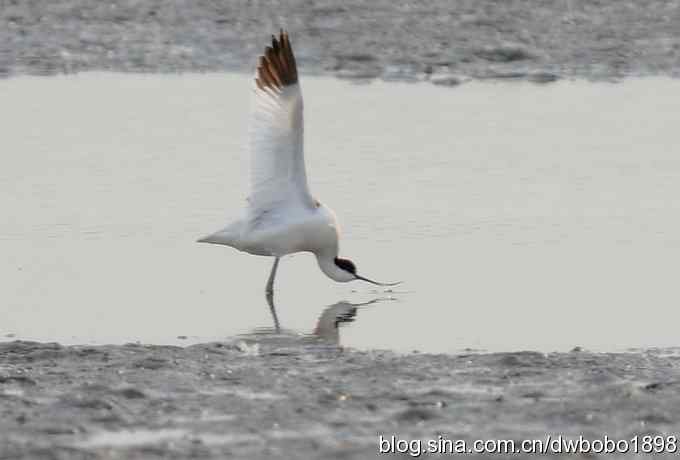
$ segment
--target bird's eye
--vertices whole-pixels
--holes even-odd
[[[353,262],[347,259],[337,258],[336,257],[334,261],[336,265],[336,266],[352,274],[356,274],[356,268]]]

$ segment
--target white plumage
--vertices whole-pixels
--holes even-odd
[[[280,257],[297,252],[311,252],[315,254],[321,270],[335,281],[344,282],[359,279],[376,284],[381,284],[359,276],[353,262],[338,257],[338,227],[336,217],[331,210],[312,197],[307,180],[304,157],[304,144],[303,99],[297,75],[296,63],[287,33],[281,31],[279,38],[272,37],[272,46],[266,48],[260,59],[253,85],[253,103],[250,122],[250,188],[247,205],[243,217],[221,230],[198,241],[226,245],[251,254],[276,257],[266,288],[268,293],[273,292],[273,284]]]

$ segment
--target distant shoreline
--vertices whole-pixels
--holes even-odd
[[[59,0],[52,2],[7,4],[0,12],[0,78],[19,75],[52,75],[94,70],[157,73],[230,71],[251,72],[256,58],[269,35],[283,25],[290,31],[302,73],[364,80],[431,81],[436,84],[453,86],[468,79],[508,79],[549,82],[564,78],[583,78],[595,80],[617,80],[625,77],[654,75],[676,77],[680,76],[680,42],[675,31],[680,30],[680,17],[671,0],[576,2],[565,0],[526,2],[521,0],[410,3],[381,0],[369,2],[352,1],[336,6],[290,1],[282,8],[279,4],[230,2],[201,3],[189,2],[88,2],[81,0]]]

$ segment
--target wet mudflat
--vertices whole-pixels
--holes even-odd
[[[106,70],[144,72],[211,71],[238,70],[250,73],[265,36],[283,26],[290,30],[303,73],[329,74],[347,78],[402,80],[430,80],[437,84],[454,85],[466,78],[509,78],[548,82],[567,77],[607,80],[634,75],[677,75],[680,49],[677,32],[680,24],[680,11],[675,0],[601,1],[554,0],[529,2],[520,0],[485,0],[409,2],[385,0],[373,1],[355,0],[342,2],[293,0],[284,2],[208,1],[199,2],[139,1],[118,0],[103,2],[64,0],[45,2],[7,0],[0,9],[0,75],[34,74],[49,75],[90,70]]]
[[[283,334],[180,347],[131,344],[120,346],[72,346],[18,341],[0,344],[0,459],[92,459],[231,458],[254,459],[287,458],[350,459],[373,458],[378,452],[378,435],[427,440],[443,436],[449,439],[543,439],[549,434],[595,439],[605,435],[628,440],[636,435],[677,434],[680,429],[680,357],[673,350],[607,354],[578,351],[545,354],[533,352],[446,355],[398,354],[389,351],[351,352],[320,341],[311,343]]]

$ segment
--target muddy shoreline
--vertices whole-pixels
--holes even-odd
[[[635,435],[674,434],[680,430],[680,417],[676,409],[680,403],[680,357],[675,350],[653,350],[631,353],[595,354],[583,351],[544,354],[532,352],[446,355],[411,354],[400,355],[387,351],[361,352],[271,336],[181,347],[132,344],[120,346],[62,346],[57,344],[15,341],[0,344],[0,459],[211,458],[370,458],[377,454],[378,434],[409,439],[435,439],[439,434],[451,439],[506,438],[515,440],[541,438],[550,433],[571,436],[630,438]]]
[[[90,2],[79,0],[59,0],[51,2],[27,1],[5,1],[0,14],[0,76],[32,74],[47,75],[95,70],[149,72],[251,71],[268,35],[282,26],[290,30],[302,73],[331,75],[349,79],[428,80],[441,85],[455,85],[467,79],[523,79],[546,83],[563,77],[613,81],[627,76],[656,75],[678,76],[680,69],[680,11],[673,0],[643,0],[634,2],[557,0],[537,2],[510,0],[407,2],[378,1],[320,2],[297,1],[277,2],[191,2],[145,1]]]

